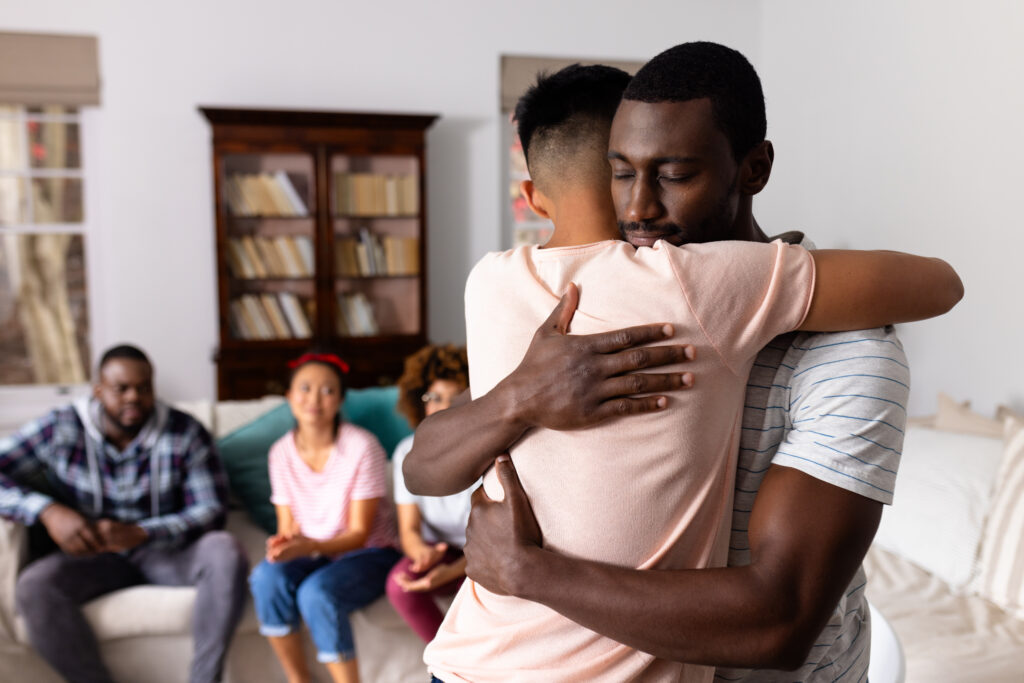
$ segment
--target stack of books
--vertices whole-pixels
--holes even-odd
[[[418,175],[393,175],[374,173],[357,173],[339,172],[334,175],[334,205],[336,214],[358,216],[417,216],[420,210],[419,187]]]
[[[344,336],[374,336],[379,334],[380,330],[374,315],[373,306],[365,295],[361,292],[339,294],[337,301],[337,323],[338,333]]]
[[[304,217],[309,215],[308,209],[291,178],[283,170],[272,173],[268,172],[247,174],[237,173],[227,175],[225,179],[225,193],[231,213],[237,216],[265,216]]]
[[[230,301],[229,322],[234,337],[246,340],[266,340],[295,338],[304,339],[312,336],[310,321],[313,311],[307,311],[296,295],[289,292],[276,293],[245,294]],[[307,305],[312,306],[312,301],[308,301]]]
[[[399,237],[388,235],[375,235],[363,227],[357,237],[337,237],[335,249],[335,268],[338,275],[343,277],[376,276],[402,276],[419,274],[419,239],[414,237]]]
[[[227,261],[233,276],[240,279],[265,278],[311,277],[314,272],[314,259],[313,246],[310,238],[302,236],[283,236],[269,237],[244,235],[240,237],[229,238],[227,245]]]

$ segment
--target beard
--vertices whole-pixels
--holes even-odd
[[[104,418],[110,424],[125,434],[134,436],[139,433],[150,417],[152,413],[146,413],[141,406],[136,406],[140,413],[140,419],[134,424],[127,424],[122,421],[119,415],[112,413],[104,406],[102,406]]]

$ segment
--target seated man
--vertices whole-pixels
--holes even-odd
[[[153,367],[145,354],[135,346],[121,345],[105,351],[99,364],[93,397],[59,409],[27,425],[0,443],[0,516],[30,525],[40,522],[60,549],[29,564],[19,575],[16,587],[17,608],[26,621],[30,643],[67,680],[93,683],[112,680],[99,654],[97,642],[79,606],[111,591],[143,583],[177,586],[195,585],[198,591],[193,622],[195,644],[190,681],[201,683],[220,680],[225,655],[244,606],[248,563],[236,539],[220,529],[226,520],[227,482],[209,433],[192,417],[154,400]]]
[[[743,387],[756,351],[782,330],[841,329],[930,316],[947,310],[959,297],[959,280],[944,263],[897,254],[804,251],[778,244],[756,244],[749,198],[764,186],[771,163],[770,145],[755,139],[736,144],[719,129],[707,101],[697,101],[688,120],[621,105],[612,126],[612,150],[623,165],[637,163],[628,173],[613,166],[616,184],[631,186],[614,202],[620,218],[650,207],[672,192],[695,197],[676,225],[643,230],[642,249],[606,239],[618,234],[607,193],[608,171],[605,154],[610,113],[586,108],[601,89],[582,68],[578,79],[569,69],[538,85],[532,104],[547,111],[530,136],[523,115],[519,127],[535,187],[526,191],[533,204],[555,222],[555,249],[520,249],[484,257],[467,284],[467,324],[474,395],[496,389],[523,358],[532,328],[543,318],[555,296],[573,280],[582,283],[581,308],[573,322],[575,332],[608,329],[616,324],[662,318],[698,347],[693,369],[702,379],[694,390],[659,401],[667,410],[627,424],[616,422],[577,432],[530,431],[511,452],[543,528],[545,549],[570,557],[626,568],[674,570],[724,565]],[[425,657],[433,673],[443,680],[709,680],[712,670],[653,657],[579,627],[545,607],[495,593],[471,583],[462,590]],[[674,248],[652,238],[679,233],[705,237],[714,230],[751,241]],[[453,487],[480,467],[479,461],[437,475],[450,475]],[[640,165],[641,157],[652,151],[665,169]],[[489,494],[501,490],[489,474],[484,483]],[[931,281],[922,300],[918,277]],[[417,467],[408,460],[405,473],[415,475]],[[630,601],[628,592],[605,599]],[[540,100],[554,96],[557,104],[541,105]],[[813,276],[803,267],[813,261]]]

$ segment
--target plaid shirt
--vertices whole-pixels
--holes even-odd
[[[91,519],[107,518],[140,526],[147,531],[151,542],[163,545],[176,545],[193,540],[208,530],[223,527],[226,514],[227,492],[226,477],[209,433],[191,416],[169,408],[166,421],[154,440],[138,438],[120,452],[110,442],[94,443],[96,456],[90,464],[85,440],[91,438],[74,406],[66,406],[28,424],[0,442],[0,515],[29,525],[36,522],[41,511],[53,502],[65,504]]]

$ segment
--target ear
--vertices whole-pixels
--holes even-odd
[[[98,382],[92,386],[92,394],[95,399],[100,399],[101,390],[101,386]]]
[[[748,196],[758,194],[766,185],[770,176],[774,159],[774,150],[771,142],[766,140],[754,147],[743,160],[740,176],[740,194]]]
[[[550,215],[546,207],[550,201],[544,193],[537,189],[532,180],[523,180],[520,184],[520,191],[532,211],[542,218],[550,219]]]

